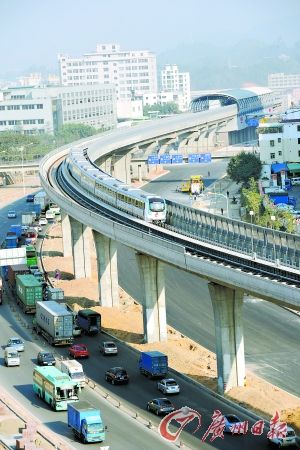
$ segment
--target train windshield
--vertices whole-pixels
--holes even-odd
[[[159,198],[151,197],[153,198],[149,198],[149,207],[150,211],[157,212],[164,211],[165,207],[165,203],[164,203],[163,199]]]

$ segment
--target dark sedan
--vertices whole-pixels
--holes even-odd
[[[105,380],[109,382],[114,385],[115,384],[127,384],[129,381],[129,377],[127,371],[122,367],[115,367],[108,369],[105,374]]]
[[[174,411],[175,409],[174,405],[173,404],[169,399],[165,398],[158,398],[150,400],[147,404],[147,410],[152,412],[156,414],[157,415],[169,414],[169,413]]]
[[[43,366],[52,366],[56,364],[56,361],[54,355],[50,352],[44,351],[40,351],[37,356],[37,361],[38,365]]]

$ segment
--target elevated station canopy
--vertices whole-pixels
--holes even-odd
[[[275,99],[274,94],[271,90],[265,87],[253,87],[249,88],[227,89],[224,90],[207,92],[207,93],[196,94],[192,100],[190,108],[192,112],[198,112],[222,106],[232,105],[233,104],[237,105],[238,115],[246,115],[261,114],[266,111],[266,109],[273,107]]]

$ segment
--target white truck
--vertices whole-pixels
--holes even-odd
[[[49,199],[46,193],[47,192],[41,191],[36,194],[35,193],[34,200],[34,204],[36,204],[40,205],[41,209],[41,211],[45,211],[45,210],[49,203]]]
[[[71,379],[79,383],[82,388],[86,385],[86,379],[85,374],[84,374],[82,365],[76,360],[64,360],[62,361],[61,362],[61,371],[69,375]]]
[[[73,314],[66,310],[65,306],[60,304],[55,301],[38,301],[36,304],[36,315],[33,324],[33,328],[36,330],[37,334],[41,334],[51,345],[65,345],[73,343]]]
[[[33,223],[35,219],[35,215],[33,213],[29,212],[24,212],[23,214],[22,212],[21,221],[23,226],[29,226]]]

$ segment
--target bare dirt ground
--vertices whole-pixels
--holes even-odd
[[[168,355],[170,367],[192,378],[215,391],[217,383],[216,355],[180,333],[172,327],[168,327],[168,342],[152,344],[143,344],[142,308],[120,288],[120,308],[111,308],[96,306],[94,302],[98,302],[98,288],[96,274],[96,261],[94,256],[92,261],[93,276],[83,281],[73,279],[72,259],[61,256],[50,257],[45,255],[57,254],[63,255],[60,223],[51,228],[43,246],[43,259],[45,268],[55,286],[64,289],[67,301],[72,304],[75,310],[89,306],[101,313],[102,317],[102,323],[104,330],[128,343],[139,350],[159,350]],[[300,399],[272,385],[248,371],[246,381],[246,386],[242,388],[234,388],[225,396],[269,420],[276,410],[281,413],[281,420],[286,421],[300,432]],[[58,267],[62,271],[63,280],[54,280],[54,272]]]

